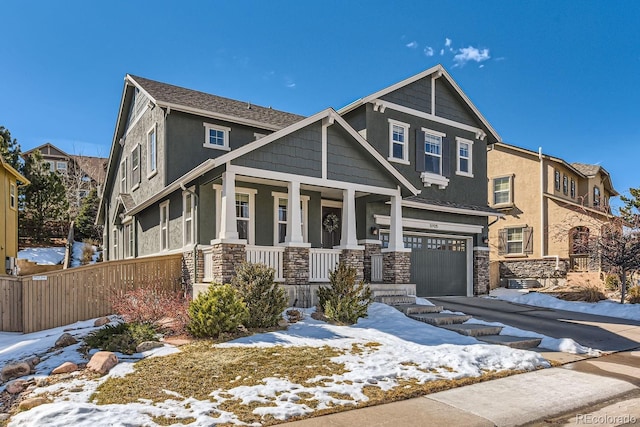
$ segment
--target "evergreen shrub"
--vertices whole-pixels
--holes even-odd
[[[365,285],[363,281],[356,282],[357,271],[354,267],[348,266],[343,262],[340,262],[334,271],[330,271],[329,277],[330,283],[330,287],[322,287],[318,289],[319,309],[325,317],[336,322],[347,324],[355,324],[359,318],[366,317],[368,308],[373,301],[372,293],[370,287]]]
[[[199,294],[197,298],[190,303],[188,311],[190,318],[187,329],[194,337],[208,337],[217,338],[221,333],[232,332],[234,331],[247,320],[249,315],[247,307],[235,288],[228,284],[223,285],[215,284],[209,287],[207,291]]]
[[[238,291],[242,297],[249,311],[249,317],[244,325],[249,328],[266,328],[276,326],[282,317],[282,314],[288,304],[288,299],[284,290],[280,287],[274,281],[275,270],[263,264],[255,264],[244,262],[236,269],[236,276],[232,279],[231,283]]]

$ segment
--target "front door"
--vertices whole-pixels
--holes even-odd
[[[322,248],[330,249],[340,244],[341,236],[341,230],[342,226],[341,222],[342,218],[341,208],[326,206],[322,206]]]

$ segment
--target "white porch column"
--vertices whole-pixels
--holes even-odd
[[[391,196],[390,228],[389,245],[384,251],[393,252],[406,252],[404,245],[403,238],[402,213],[402,206],[401,204],[402,200],[401,193],[395,196]]]
[[[299,246],[305,243],[304,242],[302,231],[301,202],[300,193],[300,182],[293,181],[288,183],[287,221],[285,243],[288,246]]]
[[[239,240],[239,235],[237,229],[236,207],[235,178],[235,173],[231,172],[224,172],[222,175],[222,190],[221,205],[220,209],[221,213],[220,230],[218,236],[218,240]]]
[[[343,194],[342,223],[340,249],[363,249],[364,247],[358,245],[356,231],[356,221],[355,198],[355,189],[344,189]]]

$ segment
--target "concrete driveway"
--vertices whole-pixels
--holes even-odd
[[[476,318],[491,322],[499,322],[503,324],[525,330],[532,331],[555,338],[571,338],[582,345],[607,352],[616,352],[640,348],[640,322],[616,318],[517,304],[492,298],[472,297],[429,297],[428,300],[437,305],[441,305],[447,310],[463,312]]]

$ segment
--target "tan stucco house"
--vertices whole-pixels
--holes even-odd
[[[609,202],[610,198],[618,195],[612,184],[610,174],[602,166],[577,163],[571,163],[559,158],[499,142],[489,147],[487,157],[489,205],[504,214],[489,226],[490,260],[500,262],[500,285],[523,285],[543,284],[550,279],[564,279],[568,271],[597,271],[600,267],[598,261],[587,255],[590,238],[598,235],[601,229],[612,217]],[[532,279],[531,283],[522,279]]]
[[[29,181],[24,177],[14,168],[6,162],[4,158],[0,154],[0,250],[0,259],[5,267],[0,270],[0,275],[14,273],[14,261],[17,255],[18,249],[18,181],[21,184],[29,184]]]

